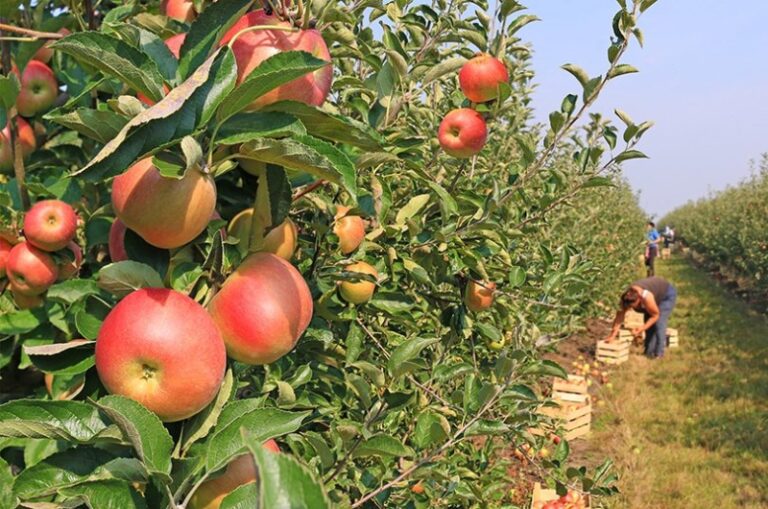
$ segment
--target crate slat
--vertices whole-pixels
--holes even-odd
[[[604,341],[597,341],[596,357],[599,361],[611,364],[619,364],[625,362],[629,359],[630,349],[630,342],[622,341],[613,342],[609,343]]]

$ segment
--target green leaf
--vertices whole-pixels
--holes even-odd
[[[178,73],[182,79],[185,79],[204,63],[224,35],[238,19],[242,17],[253,3],[253,0],[228,0],[207,5],[195,20],[186,36],[179,53]]]
[[[60,497],[66,500],[73,500],[82,501],[91,509],[146,509],[147,505],[144,499],[136,489],[128,482],[112,480],[103,480],[80,484],[67,488],[63,488],[60,492]]]
[[[609,63],[613,64],[619,56],[619,52],[621,48],[621,44],[611,44],[608,49],[607,52],[608,59]]]
[[[565,118],[563,114],[558,111],[554,111],[549,114],[550,125],[553,132],[557,133],[561,129],[565,122]]]
[[[6,461],[2,458],[0,458],[0,486],[6,487],[7,489],[0,490],[0,507],[7,508],[17,507],[16,498],[12,490],[7,488],[8,487],[12,486],[14,482],[14,478],[10,467]]]
[[[7,437],[50,439],[81,443],[89,443],[101,438],[112,439],[121,437],[120,431],[110,427],[111,423],[93,406],[85,403],[72,401],[16,400],[0,405],[0,436]]]
[[[243,428],[253,431],[252,437],[260,443],[272,438],[296,431],[310,412],[290,412],[273,408],[257,407],[263,404],[259,401],[251,399],[231,402],[224,406],[212,436],[208,439],[208,452],[206,456],[206,463],[209,471],[214,471],[223,467],[234,456],[241,453],[245,446],[240,431]]]
[[[582,185],[583,188],[602,187],[610,187],[615,185],[613,179],[609,178],[611,177],[598,176],[591,177],[585,182]]]
[[[575,77],[584,88],[587,84],[590,80],[588,75],[584,69],[574,64],[564,64],[561,68],[565,70]]]
[[[0,107],[0,126],[5,127],[7,123],[7,112],[15,105],[16,99],[20,91],[20,84],[16,75],[12,73],[7,76],[0,76]]]
[[[588,81],[584,87],[583,98],[584,102],[590,101],[593,97],[598,87],[602,81],[602,76],[598,76]]]
[[[467,61],[467,59],[463,57],[455,57],[447,59],[441,61],[435,65],[430,67],[423,77],[422,84],[426,85],[446,75],[458,71]]]
[[[441,341],[437,338],[424,338],[418,337],[409,340],[398,346],[392,353],[387,365],[391,374],[396,377],[403,373],[408,367],[408,362],[420,355],[421,351],[428,346]]]
[[[407,220],[413,217],[421,211],[428,203],[431,197],[430,193],[425,193],[412,197],[397,213],[395,222],[399,225],[405,224]]]
[[[94,67],[107,76],[113,77],[126,84],[136,91],[144,94],[152,100],[157,101],[161,99],[163,95],[162,84],[164,80],[156,65],[147,55],[118,39],[100,32],[76,32],[52,43],[50,47],[73,57],[87,67]]]
[[[640,6],[640,12],[643,13],[657,2],[657,0],[642,0]]]
[[[73,174],[86,176],[92,180],[97,180],[120,173],[140,158],[177,143],[186,136],[194,134],[198,130],[207,125],[220,102],[233,89],[236,78],[236,68],[234,58],[230,50],[226,49],[215,54],[182,84],[175,88],[164,98],[152,107],[143,111],[129,121],[115,138],[105,145],[97,155],[83,168]]]
[[[353,457],[357,458],[370,456],[389,457],[410,457],[414,455],[414,451],[411,448],[404,445],[398,440],[390,435],[376,435],[362,442],[353,453]]]
[[[610,79],[626,74],[640,72],[636,68],[628,64],[619,64],[610,70],[607,76]]]
[[[628,126],[633,125],[634,123],[630,116],[625,112],[619,109],[615,109],[615,114]]]
[[[235,115],[226,121],[220,128],[216,142],[225,145],[233,145],[247,142],[259,138],[280,138],[293,135],[305,135],[307,131],[304,125],[295,117],[284,113],[259,111]]]
[[[5,335],[10,335],[23,334],[32,331],[40,325],[46,322],[47,315],[44,309],[37,309],[33,310],[26,310],[0,315],[0,334]]]
[[[514,19],[509,25],[508,32],[507,32],[510,36],[514,34],[522,28],[527,25],[531,23],[537,21],[541,19],[534,15],[523,15]]]
[[[306,172],[314,176],[334,183],[341,184],[355,201],[357,196],[356,176],[354,165],[346,155],[330,143],[308,136],[300,136],[291,138],[279,139],[262,138],[243,144],[240,149],[241,153],[249,158],[270,163],[294,170]]]
[[[221,105],[218,114],[219,120],[225,120],[245,109],[255,100],[278,87],[330,64],[331,63],[317,58],[306,52],[300,51],[289,51],[278,53],[265,60],[248,75],[243,82],[228,95]]]
[[[615,163],[619,163],[628,160],[642,158],[649,158],[644,153],[637,150],[628,150],[619,154],[614,160]]]
[[[222,385],[215,399],[203,410],[188,420],[184,426],[184,436],[181,449],[185,450],[195,442],[206,437],[216,424],[224,406],[234,395],[235,385],[232,370],[227,369]]]
[[[259,507],[259,492],[256,483],[248,483],[237,487],[222,499],[219,509],[253,509]]]
[[[101,143],[106,143],[116,136],[128,121],[128,119],[118,114],[108,110],[97,110],[85,108],[80,108],[73,111],[61,114],[56,112],[51,112],[43,117],[46,119],[78,132]]]
[[[269,451],[262,447],[262,440],[258,434],[252,433],[243,429],[244,440],[253,457],[258,474],[258,482],[259,503],[257,507],[261,509],[329,509],[331,505],[322,486],[322,482],[318,479],[304,466],[288,455]]]
[[[292,201],[292,187],[285,171],[282,167],[268,164],[266,174],[268,183],[270,215],[272,226],[278,226],[283,223],[288,216]]]
[[[316,107],[294,101],[281,101],[264,107],[261,111],[270,112],[270,111],[287,113],[301,121],[309,134],[316,137],[357,147],[366,151],[376,151],[381,150],[381,136],[367,125],[344,116],[324,111]]]
[[[533,374],[558,377],[558,378],[567,379],[567,373],[560,365],[553,361],[547,360],[542,360],[525,367],[524,372],[529,374]]]
[[[524,267],[514,266],[510,269],[508,280],[511,286],[516,288],[523,285],[527,276]]]
[[[50,287],[47,294],[47,298],[69,304],[79,301],[90,295],[95,295],[99,293],[99,287],[95,281],[86,279],[71,279],[54,285]]]
[[[465,436],[473,436],[496,435],[509,433],[510,429],[509,426],[502,421],[498,420],[492,420],[480,419],[469,426],[464,433]]]
[[[441,415],[431,411],[422,411],[417,418],[416,426],[414,431],[413,442],[418,448],[425,448],[439,442],[445,441],[448,437],[448,432],[445,430],[448,424],[446,419]]]
[[[123,296],[141,288],[162,288],[163,284],[162,279],[156,271],[147,265],[130,260],[105,265],[98,273],[98,286],[103,289],[118,296]]]
[[[80,341],[74,340],[66,343],[58,343],[36,346],[23,346],[24,352],[35,366],[42,371],[49,373],[54,373],[62,375],[76,375],[85,372],[93,366],[95,362],[94,355],[95,341]]]
[[[178,65],[177,59],[171,52],[161,37],[154,33],[141,27],[125,23],[121,23],[111,27],[121,38],[150,57],[157,66],[165,81],[174,81]]]
[[[169,475],[171,471],[171,452],[173,448],[173,441],[158,416],[137,402],[119,395],[111,395],[102,398],[96,403],[122,431],[124,436],[133,446],[140,460],[146,465],[150,472]]]

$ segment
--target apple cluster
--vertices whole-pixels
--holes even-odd
[[[532,509],[587,509],[587,501],[581,494],[575,491],[569,490],[566,494],[558,498],[558,499],[546,502],[538,502],[534,504]]]
[[[74,241],[78,224],[78,216],[69,204],[59,200],[43,200],[32,206],[25,216],[23,226],[24,240],[0,238],[0,277],[8,277],[11,292],[18,307],[22,309],[26,309],[40,306],[44,302],[43,295],[55,282],[72,278],[77,274],[82,263],[82,251],[79,245]]]
[[[480,113],[472,108],[459,108],[451,111],[443,118],[438,131],[438,141],[445,152],[454,157],[462,159],[470,158],[480,152],[487,141],[488,131],[486,121]],[[497,58],[487,54],[479,54],[463,65],[459,73],[459,84],[463,93],[471,103],[475,104],[488,102],[500,98],[501,85],[509,81],[509,74],[503,62]]]

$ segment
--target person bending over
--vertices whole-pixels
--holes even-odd
[[[643,326],[633,329],[632,333],[636,338],[645,332],[645,355],[651,358],[659,358],[663,356],[666,345],[666,331],[669,318],[675,305],[677,293],[673,285],[662,277],[652,276],[633,282],[621,296],[620,307],[615,316],[611,333],[605,340],[609,342],[614,341],[624,320],[625,313],[631,309],[644,314],[645,320]]]

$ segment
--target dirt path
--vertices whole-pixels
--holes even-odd
[[[614,458],[622,477],[620,486],[622,494],[607,502],[607,507],[618,509],[763,509],[768,508],[768,321],[716,283],[709,275],[680,258],[661,263],[660,272],[677,286],[680,298],[670,324],[680,330],[681,348],[670,351],[664,360],[652,362],[636,355],[613,374],[614,388],[607,397],[607,405],[598,415],[591,438],[584,445],[586,459]]]

